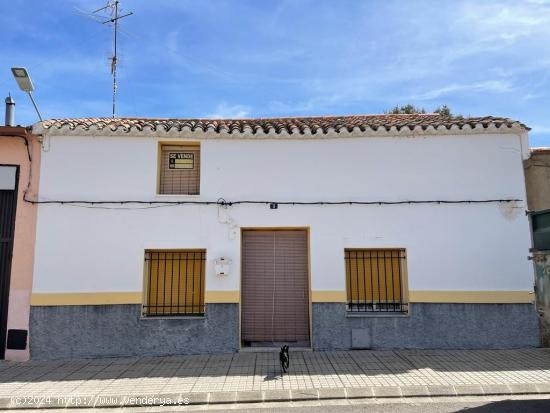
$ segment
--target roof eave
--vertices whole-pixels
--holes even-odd
[[[418,125],[412,128],[408,127],[402,127],[398,130],[394,125],[389,130],[383,127],[373,128],[368,126],[362,130],[356,126],[350,132],[347,128],[320,130],[309,130],[305,131],[293,130],[289,132],[285,130],[277,132],[273,128],[266,132],[261,129],[240,131],[223,130],[217,131],[210,129],[205,130],[199,129],[192,129],[186,126],[181,128],[159,126],[154,129],[148,126],[140,127],[119,127],[115,129],[93,125],[88,127],[78,126],[73,128],[68,125],[46,128],[39,122],[32,125],[32,132],[39,135],[64,136],[134,136],[166,138],[237,139],[323,139],[357,137],[376,137],[401,136],[405,137],[447,135],[498,134],[506,133],[519,134],[527,133],[531,129],[516,121],[510,125],[502,125],[498,127],[494,124],[485,125],[478,123],[472,126],[468,124],[460,126],[454,124],[449,127],[443,125],[422,127]]]

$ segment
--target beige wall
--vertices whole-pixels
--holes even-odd
[[[531,148],[531,157],[524,162],[528,206],[529,210],[536,211],[550,209],[550,148]]]
[[[23,139],[12,135],[26,136],[26,129],[17,127],[0,127],[0,164],[6,164],[19,165],[18,195],[10,285],[8,313],[7,329],[29,329],[30,294],[31,296],[35,242],[37,206],[24,201],[23,195],[29,181],[29,163],[26,146]],[[33,135],[27,135],[32,157],[32,176],[30,188],[27,194],[28,198],[32,199],[36,198],[38,190],[40,159],[40,144]],[[28,344],[26,350],[6,350],[5,359],[10,360],[27,360],[29,356]]]

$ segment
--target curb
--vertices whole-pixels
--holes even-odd
[[[493,396],[527,395],[532,394],[541,395],[550,393],[550,383],[524,384],[460,385],[377,386],[346,388],[332,388],[281,390],[173,393],[143,395],[109,396],[54,396],[0,397],[0,409],[6,410],[79,408],[136,407],[180,405],[203,405],[305,401],[351,399],[385,399],[425,397]]]

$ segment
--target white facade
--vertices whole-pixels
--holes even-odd
[[[43,204],[39,205],[33,294],[71,293],[142,292],[143,286],[144,250],[166,248],[203,248],[207,250],[206,291],[238,291],[240,287],[240,229],[263,227],[309,227],[311,291],[345,291],[344,248],[369,248],[398,247],[407,249],[408,287],[409,291],[533,291],[533,266],[527,259],[530,242],[522,161],[527,147],[526,134],[508,133],[466,133],[417,136],[376,136],[312,139],[200,139],[160,138],[146,132],[125,136],[57,136],[52,130],[45,139],[40,178],[40,200],[138,201],[181,200],[215,201],[222,197],[228,202],[246,200],[269,201],[368,201],[521,199],[516,203],[301,206],[282,205],[273,210],[266,205],[238,205],[222,208],[215,205],[183,205],[141,209],[150,205],[76,205]],[[156,194],[159,142],[199,141],[201,150],[201,196],[165,196]],[[231,258],[230,274],[225,276],[216,276],[215,260],[221,257]]]

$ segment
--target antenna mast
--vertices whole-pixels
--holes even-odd
[[[133,11],[119,16],[119,0],[109,0],[106,6],[103,7],[92,12],[94,14],[107,9],[111,9],[111,18],[100,23],[104,24],[113,23],[113,54],[111,58],[111,72],[113,80],[112,99],[112,117],[116,118],[116,104],[117,82],[116,76],[117,74],[117,65],[118,61],[117,56],[117,45],[118,25],[118,21],[123,18],[132,15]]]

